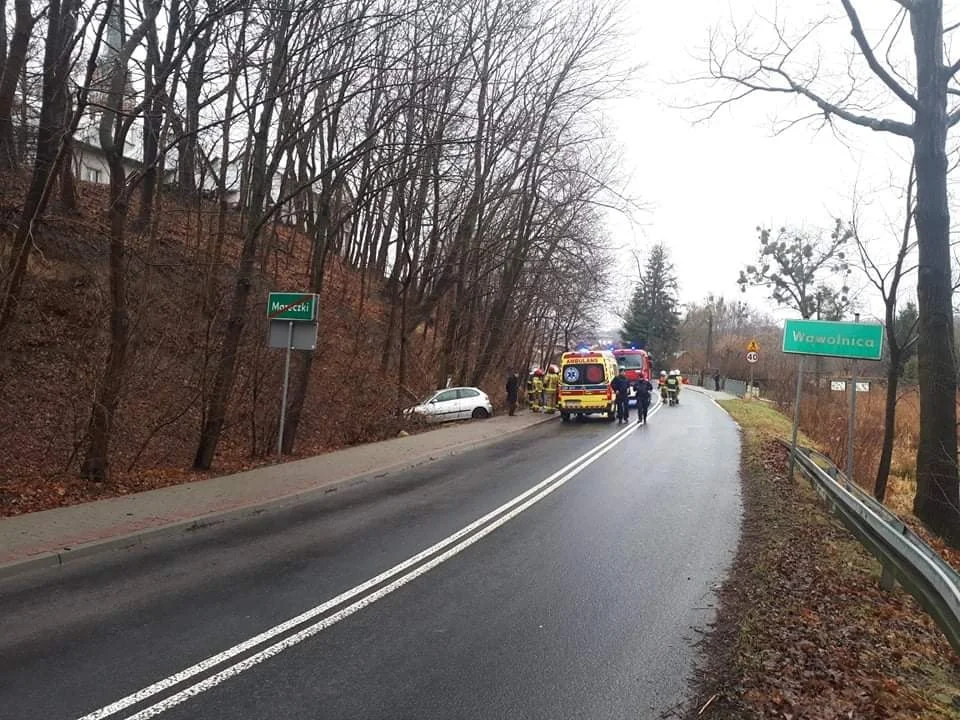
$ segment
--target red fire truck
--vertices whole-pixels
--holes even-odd
[[[619,369],[625,369],[627,378],[632,384],[641,378],[652,380],[652,364],[649,354],[644,350],[630,347],[613,350]],[[631,386],[630,395],[630,404],[635,405],[635,392]]]

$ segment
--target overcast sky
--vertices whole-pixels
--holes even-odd
[[[608,115],[622,149],[624,174],[631,177],[627,191],[648,206],[631,221],[612,213],[608,221],[614,244],[621,248],[647,249],[659,240],[668,244],[680,278],[682,302],[701,300],[709,291],[731,298],[741,298],[736,281],[739,270],[756,256],[756,226],[796,225],[828,228],[834,217],[849,217],[856,188],[867,201],[866,220],[882,254],[895,246],[888,223],[900,223],[903,212],[899,199],[906,176],[910,144],[903,139],[845,126],[846,144],[829,132],[806,124],[775,136],[776,121],[797,118],[811,108],[781,95],[765,95],[724,108],[714,119],[695,124],[706,112],[679,109],[693,101],[720,98],[723,92],[703,84],[676,84],[707,72],[703,57],[711,27],[729,28],[731,15],[742,25],[758,11],[772,17],[773,0],[685,0],[681,2],[652,3],[629,0],[631,46],[635,61],[644,64],[635,94],[610,104]],[[780,0],[780,16],[796,29],[828,10],[835,14],[843,11],[838,0]],[[848,26],[842,23],[824,30],[810,48],[822,48],[823,62],[843,71],[846,51],[852,47]],[[868,33],[880,34],[898,5],[889,0],[859,0]],[[624,278],[622,294],[628,293],[637,269],[628,253],[620,252]],[[861,298],[865,315],[877,311],[876,300],[867,293]],[[764,292],[757,290],[746,297],[754,305],[766,304]],[[908,120],[893,102],[887,114]]]

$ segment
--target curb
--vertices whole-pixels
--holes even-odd
[[[110,538],[85,543],[58,551],[43,552],[25,559],[0,564],[0,581],[37,570],[59,568],[68,563],[116,550],[132,548],[152,541],[244,520],[307,503],[333,491],[425,465],[499,442],[516,433],[521,433],[555,419],[560,415],[546,415],[520,429],[492,437],[458,443],[401,462],[338,479],[308,489],[245,505],[228,510],[218,511]]]

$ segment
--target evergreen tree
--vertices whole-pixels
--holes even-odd
[[[670,364],[677,347],[680,321],[677,278],[666,247],[661,243],[652,248],[624,318],[621,338],[626,342],[634,343],[649,352],[658,366],[665,367]]]

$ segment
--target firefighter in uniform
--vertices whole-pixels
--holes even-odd
[[[556,410],[557,398],[557,393],[560,382],[559,368],[555,365],[550,365],[544,379],[545,412],[553,414]]]
[[[543,371],[538,368],[534,371],[533,378],[533,399],[531,403],[531,410],[534,412],[540,412],[543,405],[544,384],[543,377]]]

